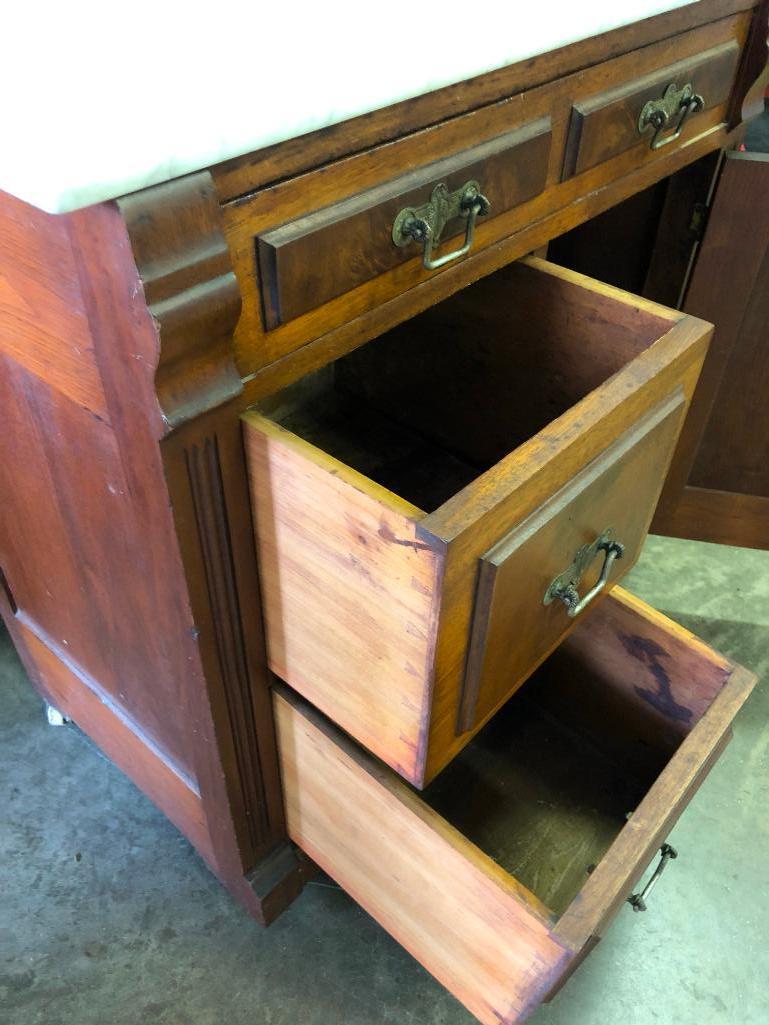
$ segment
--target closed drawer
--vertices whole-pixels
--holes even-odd
[[[506,268],[368,345],[244,417],[270,667],[358,740],[418,787],[446,764],[575,624],[564,594],[552,596],[556,577],[584,597],[594,586],[608,553],[595,551],[577,573],[578,552],[609,531],[624,551],[608,568],[607,591],[633,564],[649,524],[706,348],[709,326],[535,259]]]
[[[286,688],[274,694],[278,740],[289,835],[485,1025],[519,1022],[551,993],[589,951],[628,896],[728,740],[733,719],[755,682],[751,675],[619,588],[579,627],[556,654],[421,798]],[[674,879],[663,877],[649,903],[648,915]]]
[[[664,151],[707,127],[707,112],[723,108],[730,96],[740,58],[740,47],[736,40],[730,40],[706,51],[650,71],[639,77],[627,80],[579,100],[573,105],[565,153],[563,178],[578,175],[630,149]]]
[[[552,131],[549,117],[542,117],[387,181],[358,194],[256,236],[265,326],[270,330],[413,258],[424,243],[407,234],[419,220],[428,225],[434,236],[432,261],[440,260],[463,246],[456,238],[467,235],[469,216],[476,216],[462,197],[473,182],[489,205],[476,213],[486,219],[506,212],[543,191],[547,177]]]

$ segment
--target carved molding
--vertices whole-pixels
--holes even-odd
[[[257,717],[254,709],[232,544],[229,526],[218,439],[213,435],[185,449],[187,470],[201,549],[219,673],[223,684],[227,713],[243,800],[249,838],[254,849],[262,849],[268,837],[270,828],[256,726]]]
[[[241,299],[222,225],[218,200],[210,172],[204,171],[124,197],[117,202],[127,227],[147,306],[155,320],[160,347],[155,379],[157,397],[165,422],[171,430],[230,399],[243,389],[233,358],[233,333],[241,312]]]

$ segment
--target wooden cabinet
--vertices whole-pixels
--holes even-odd
[[[720,750],[751,677],[615,586],[636,558],[670,466],[656,515],[659,528],[692,536],[767,545],[765,463],[749,444],[764,435],[762,327],[766,300],[766,163],[732,153],[766,59],[766,2],[701,0],[650,19],[84,210],[55,217],[0,195],[0,388],[10,429],[0,432],[0,608],[39,693],[76,721],[182,830],[228,889],[260,922],[271,922],[300,891],[316,860],[485,1022],[516,1021],[554,989],[601,934]],[[550,796],[565,849],[585,807],[597,812],[584,856],[557,865],[542,832]],[[399,246],[393,232],[404,209],[419,219],[435,191],[450,199],[431,249],[421,228]],[[494,767],[490,796],[501,809],[505,779],[523,795],[500,831],[471,782],[478,760]],[[681,96],[660,137],[639,123],[645,106],[690,83],[702,103]],[[689,198],[704,189],[710,224],[692,242]],[[468,181],[476,182],[485,202],[454,203]],[[656,213],[635,231],[624,202]],[[513,855],[511,837],[527,845],[534,875]],[[551,242],[551,263],[529,256]],[[537,738],[558,753],[550,765]]]
[[[418,787],[430,781],[574,625],[566,595],[550,584],[563,573],[583,592],[593,585],[608,552],[598,550],[579,573],[571,568],[580,549],[610,537],[616,548],[609,584],[615,583],[634,563],[648,527],[708,342],[710,326],[534,259],[507,267],[330,366],[315,378],[269,400],[273,414],[247,413],[245,426],[270,667],[369,749]]]

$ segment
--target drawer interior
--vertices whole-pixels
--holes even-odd
[[[729,739],[731,722],[755,683],[754,677],[620,588],[615,588],[587,623],[580,624],[527,684],[421,795],[364,752],[289,689],[279,689],[274,699],[289,835],[466,1005],[480,1020],[491,1025],[519,1020],[570,971],[622,904]]]
[[[261,407],[277,423],[428,514],[595,390],[670,329],[671,319],[639,299],[584,287],[542,261],[528,261],[506,267],[273,397]]]
[[[542,901],[554,914],[563,914],[642,799],[665,762],[662,753],[657,764],[644,771],[619,752],[609,750],[601,733],[547,708],[549,666],[543,666],[422,793],[422,799]]]
[[[661,617],[637,618],[635,608],[647,608],[619,588],[587,623],[576,629],[424,792],[421,797],[557,915],[566,911],[672,757],[719,693],[729,674],[730,665],[684,631],[666,636],[660,632]],[[698,659],[696,676],[688,677],[697,649],[712,656]]]

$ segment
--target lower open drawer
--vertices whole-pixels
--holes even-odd
[[[731,722],[755,683],[753,676],[618,587],[421,796],[286,687],[275,692],[276,717],[289,835],[484,1024],[520,1022],[580,961],[629,894],[729,738]]]

